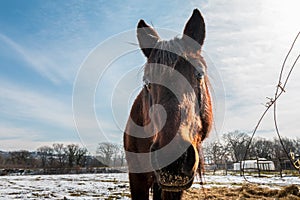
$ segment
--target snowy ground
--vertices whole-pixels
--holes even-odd
[[[130,199],[128,176],[124,173],[118,174],[91,174],[69,175],[45,175],[23,176],[0,176],[0,199],[47,199],[45,198],[54,199],[124,199],[122,200]],[[238,176],[215,176],[205,175],[205,187],[214,187],[219,186],[234,187],[238,187],[245,183],[245,178]],[[262,184],[273,188],[293,184],[300,185],[300,179],[297,177],[289,177],[281,178],[277,177],[261,178],[248,177],[248,180],[255,183]],[[193,187],[197,188],[201,186],[197,183],[200,179],[196,179]]]
[[[227,186],[225,187],[235,186],[239,186],[245,183],[251,183],[255,184],[264,185],[268,187],[275,188],[282,186],[285,186],[293,184],[298,185],[300,186],[300,178],[296,177],[288,176],[281,178],[277,176],[273,176],[261,178],[257,177],[247,176],[245,178],[242,176],[235,176],[231,175],[225,176],[219,176],[207,175],[205,176],[204,177],[204,182],[207,183],[203,186],[205,187],[222,187]],[[191,187],[199,187],[199,184],[196,183],[200,181],[196,178],[195,184]]]

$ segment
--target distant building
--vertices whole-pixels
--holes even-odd
[[[235,171],[239,171],[242,169],[240,168],[247,170],[256,170],[258,169],[262,171],[273,171],[275,170],[275,166],[273,161],[270,161],[263,158],[259,158],[258,160],[246,160],[241,162],[235,163],[233,164],[233,168]]]

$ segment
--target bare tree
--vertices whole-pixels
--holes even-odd
[[[65,153],[66,152],[65,148],[63,144],[55,143],[51,146],[53,146],[53,150],[56,157],[57,159],[58,165],[61,169],[64,166],[67,161],[67,159],[66,161],[67,157]]]
[[[69,144],[71,145],[67,145],[66,149],[65,147],[65,152],[67,156],[68,160],[68,165],[71,169],[72,168],[76,165],[77,166],[82,166],[84,163],[84,159],[86,155],[87,151],[85,148],[80,148],[79,145],[75,144]]]
[[[276,165],[278,170],[281,172],[285,169],[294,169],[294,167],[293,163],[290,162],[289,157],[289,153],[291,152],[296,153],[299,148],[299,146],[295,146],[298,144],[296,140],[291,139],[287,138],[281,138],[281,142],[279,139],[274,139],[273,155],[274,159]]]
[[[118,145],[112,143],[104,142],[103,143],[99,143],[96,153],[97,155],[97,159],[98,159],[104,164],[108,166],[112,165],[111,164],[112,159],[113,160],[115,156],[118,151]]]
[[[68,167],[72,168],[74,166],[75,162],[75,156],[76,152],[79,147],[80,146],[73,144],[69,144],[71,145],[67,145],[66,149],[65,147],[65,152],[67,157],[68,163]]]
[[[53,161],[53,149],[51,147],[47,146],[41,146],[43,147],[39,147],[37,150],[38,155],[39,155],[42,167],[43,168],[52,167]]]
[[[238,131],[233,131],[235,132],[230,132],[223,135],[224,141],[225,141],[225,145],[229,152],[230,153],[232,154],[232,158],[233,158],[235,162],[242,161],[244,157],[246,150],[247,145],[250,139],[250,137],[245,133]]]
[[[86,161],[86,159],[87,149],[83,148],[78,148],[75,154],[75,159],[77,167],[78,166],[84,166]]]
[[[272,156],[274,152],[274,142],[270,140],[268,140],[264,138],[255,138],[253,141],[249,151],[249,157],[254,158],[261,158],[272,159]]]
[[[120,166],[123,167],[124,166],[125,156],[125,152],[122,145],[119,147],[120,152],[119,155],[120,162]]]
[[[9,162],[15,167],[32,167],[33,161],[33,159],[30,152],[25,150],[22,150],[18,151],[14,151],[9,153]]]
[[[125,152],[123,148],[123,145],[114,144],[115,146],[115,152],[113,154],[113,166],[115,167],[119,166],[123,166],[124,164],[125,156]]]
[[[217,165],[221,163],[222,161],[223,156],[225,152],[224,153],[225,149],[223,146],[220,142],[210,142],[205,144],[203,148],[203,149],[205,153],[204,154],[207,159],[209,163],[212,163]]]
[[[5,164],[5,160],[1,154],[0,155],[0,167],[2,168]]]

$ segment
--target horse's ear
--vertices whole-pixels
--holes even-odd
[[[137,26],[137,36],[139,43],[139,45],[143,52],[146,57],[149,58],[150,54],[151,54],[152,50],[156,44],[159,39],[159,37],[156,31],[151,27],[144,22],[144,20],[140,20]]]
[[[204,42],[205,36],[205,23],[203,18],[199,10],[195,8],[192,15],[186,24],[184,29],[184,33],[183,38],[184,38],[187,36],[192,39],[199,43],[202,46]]]

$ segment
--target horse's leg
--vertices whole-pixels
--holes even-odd
[[[162,196],[161,198],[162,192],[161,188],[158,184],[158,183],[155,182],[153,185],[153,200],[162,200]]]
[[[131,196],[132,200],[149,200],[149,191],[150,187],[149,176],[147,173],[129,173],[130,188],[131,192]]]
[[[165,200],[181,200],[183,195],[183,191],[176,192],[172,192],[162,191],[162,199]]]

